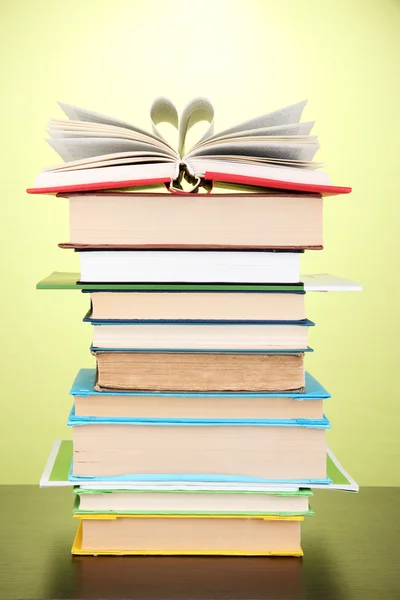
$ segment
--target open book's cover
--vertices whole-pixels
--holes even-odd
[[[291,551],[283,551],[255,552],[251,553],[240,550],[202,551],[197,550],[177,551],[165,549],[166,550],[153,550],[149,549],[145,551],[131,550],[86,550],[82,549],[82,523],[80,522],[73,544],[71,551],[72,555],[114,555],[118,556],[133,555],[211,555],[234,556],[303,556],[303,550],[299,549]],[[285,520],[302,520],[302,517],[289,517]]]
[[[73,406],[69,414],[67,425],[72,427],[104,424],[111,425],[151,426],[170,427],[224,427],[229,426],[246,427],[250,426],[257,427],[298,427],[314,429],[331,429],[331,424],[325,415],[320,419],[308,419],[304,418],[290,419],[225,419],[177,418],[114,417],[94,416],[76,416],[75,411],[75,406]]]
[[[181,392],[143,391],[137,391],[111,390],[106,393],[107,396],[143,396],[196,398],[209,397],[222,398],[226,397],[255,398],[266,397],[281,398],[291,398],[299,400],[329,399],[331,396],[326,390],[310,373],[305,372],[305,390],[303,393],[287,392]],[[96,391],[94,388],[96,376],[96,370],[87,368],[79,371],[75,379],[70,392],[72,396],[86,397],[87,396],[104,396],[105,392]]]
[[[214,284],[149,284],[127,283],[122,284],[98,283],[80,283],[80,273],[72,272],[53,272],[37,284],[37,289],[78,289],[89,292],[104,291],[117,292],[121,291],[152,292],[218,292],[225,293],[246,292],[250,293],[255,292],[302,293],[309,291],[361,291],[361,286],[352,281],[327,274],[306,275],[302,276],[303,283],[295,284]]]
[[[297,183],[274,179],[262,178],[224,173],[212,172],[206,172],[204,177],[205,181],[239,184],[239,185],[259,187],[271,189],[320,194],[324,196],[347,194],[352,191],[352,187],[301,183]],[[171,183],[170,177],[163,177],[159,178],[115,181],[104,181],[100,182],[53,187],[29,188],[26,191],[31,194],[64,194],[105,190],[120,189],[139,186],[150,186]],[[172,189],[170,193],[174,193]]]

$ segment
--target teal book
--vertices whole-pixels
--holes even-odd
[[[358,492],[359,487],[356,482],[340,463],[331,449],[327,446],[326,453],[326,473],[330,483],[321,484],[313,483],[307,485],[288,482],[284,483],[230,482],[201,481],[195,482],[181,480],[152,482],[140,481],[129,482],[95,481],[91,479],[79,483],[79,490],[92,492],[99,491],[106,493],[117,490],[130,491],[134,490],[147,491],[175,491],[232,492],[270,492],[278,494],[289,492],[295,492],[301,489],[313,489],[336,490]],[[57,487],[74,486],[69,477],[73,453],[73,441],[57,439],[54,443],[44,469],[40,482],[40,487]]]
[[[70,391],[74,401],[75,412],[73,418],[109,417],[113,418],[162,419],[166,420],[185,419],[194,419],[202,421],[221,419],[227,421],[242,419],[256,420],[260,419],[269,420],[273,419],[284,420],[323,420],[323,402],[331,397],[320,383],[309,373],[305,373],[305,389],[303,393],[287,392],[228,392],[224,391],[216,392],[163,391],[147,390],[132,391],[120,390],[110,390],[102,392],[95,390],[96,378],[96,369],[80,369]]]

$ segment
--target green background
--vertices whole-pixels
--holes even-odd
[[[44,141],[47,118],[62,117],[55,100],[74,103],[149,127],[148,108],[156,95],[167,95],[181,107],[195,95],[207,95],[216,107],[216,131],[245,119],[309,97],[303,119],[316,120],[322,147],[316,158],[324,162],[334,184],[354,186],[351,196],[327,198],[325,204],[325,251],[308,253],[303,258],[303,272],[328,272],[357,280],[364,288],[363,294],[307,294],[307,316],[317,322],[309,340],[316,352],[307,358],[307,366],[332,394],[325,409],[333,425],[328,441],[347,470],[363,485],[400,485],[399,392],[394,375],[397,371],[400,192],[398,183],[399,91],[398,81],[400,5],[396,0],[263,0],[187,0],[41,1],[15,0],[1,5],[0,34],[2,73],[1,244],[2,288],[1,295],[2,433],[0,437],[0,482],[5,483],[37,483],[54,438],[69,436],[65,424],[71,401],[67,393],[79,368],[94,365],[88,350],[92,327],[80,322],[88,307],[88,297],[75,291],[35,291],[36,282],[53,270],[78,270],[78,259],[71,251],[57,249],[58,242],[68,241],[67,201],[53,197],[29,196],[25,192],[41,167],[60,161]]]

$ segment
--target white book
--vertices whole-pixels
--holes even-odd
[[[81,271],[81,282],[112,283],[132,282],[201,283],[300,283],[300,259],[301,253],[295,252],[242,251],[169,250],[165,251],[143,250],[115,251],[111,250],[103,251],[90,250],[79,252]]]

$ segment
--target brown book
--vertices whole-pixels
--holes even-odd
[[[197,353],[185,352],[121,352],[93,351],[97,361],[97,379],[95,387],[96,391],[115,390],[202,391],[286,391],[293,390],[304,391],[305,380],[304,363],[304,353],[290,354],[273,353],[269,354],[253,353],[217,353],[201,352]]]
[[[226,476],[245,476],[269,481],[326,479],[326,425],[321,428],[302,424],[286,426],[264,425],[224,425],[149,424],[131,422],[103,423],[72,423],[73,455],[73,476],[96,477],[161,474],[166,475],[176,474],[177,481],[187,474]]]
[[[87,553],[100,554],[174,554],[267,555],[302,555],[301,544],[301,525],[302,517],[293,517],[289,519],[238,518],[180,517],[171,518],[155,517],[151,518],[137,517],[115,517],[111,519],[93,518],[84,518],[72,550],[73,554]]]
[[[91,292],[92,319],[97,320],[246,320],[293,321],[306,319],[305,306],[305,294],[297,293],[218,293],[196,292],[187,293],[183,292],[154,293],[124,292],[99,292]]]
[[[92,248],[184,248],[287,249],[322,249],[322,211],[323,201],[320,195],[283,193],[255,194],[217,194],[213,195],[132,193],[89,193],[69,195],[70,229],[70,241],[61,247]]]

